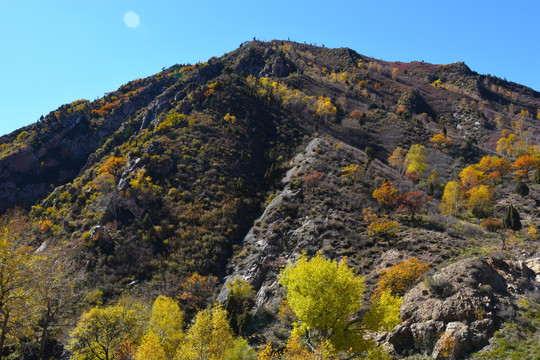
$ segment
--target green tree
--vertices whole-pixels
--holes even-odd
[[[229,292],[225,305],[225,308],[229,315],[231,325],[233,329],[237,334],[248,335],[247,332],[253,320],[252,316],[249,312],[255,303],[255,292],[248,281],[238,278],[234,278],[232,282],[227,285]]]
[[[522,226],[520,219],[520,216],[516,209],[511,204],[507,209],[506,215],[505,216],[503,220],[503,224],[504,228],[509,229],[515,232],[521,230]]]
[[[523,197],[527,196],[529,193],[529,187],[522,181],[517,181],[515,187],[515,192],[519,195]]]

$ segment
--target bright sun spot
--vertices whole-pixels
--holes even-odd
[[[124,24],[130,28],[134,28],[138,27],[140,23],[140,19],[138,14],[132,11],[129,11],[124,14]]]

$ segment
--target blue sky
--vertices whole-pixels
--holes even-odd
[[[277,0],[262,2],[253,0],[205,1],[165,0],[90,0],[2,0],[0,4],[0,135],[31,123],[61,105],[82,98],[93,100],[131,80],[155,74],[165,67],[180,63],[192,63],[221,55],[236,48],[242,42],[255,37],[260,40],[287,39],[332,47],[349,47],[362,54],[389,61],[407,61],[420,60],[440,64],[464,61],[477,73],[494,75],[540,90],[540,0],[498,1],[457,0],[449,2],[434,0],[401,1],[393,0],[336,0],[332,1],[306,0]],[[140,23],[133,15],[128,27],[123,19],[128,11],[136,12]]]

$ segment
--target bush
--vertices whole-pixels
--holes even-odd
[[[406,261],[401,262],[389,268],[382,271],[373,297],[378,297],[385,291],[389,290],[394,295],[403,296],[405,292],[420,281],[425,272],[431,268],[431,265],[427,263],[423,263],[417,258],[414,257]]]
[[[524,182],[520,181],[518,181],[515,186],[515,193],[523,197],[527,196],[529,193],[529,188]]]
[[[494,219],[485,219],[481,224],[482,227],[486,230],[490,232],[497,232],[497,231],[502,229],[503,227],[502,223],[498,220]]]
[[[429,274],[424,277],[423,283],[426,288],[433,294],[442,297],[446,297],[450,295],[453,289],[452,285],[449,281],[442,277],[438,276],[437,277]]]
[[[540,184],[540,168],[537,168],[534,173],[534,181],[538,184]]]

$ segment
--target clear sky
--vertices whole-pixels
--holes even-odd
[[[82,98],[93,100],[131,80],[151,75],[177,63],[195,63],[233,50],[242,42],[255,37],[260,40],[287,39],[332,47],[349,47],[364,55],[390,61],[407,61],[420,60],[441,64],[463,61],[480,74],[490,74],[540,90],[540,0],[493,1],[391,0],[287,0],[260,1],[252,0],[216,0],[196,1],[174,0],[0,0],[0,135],[36,121],[60,105]]]

